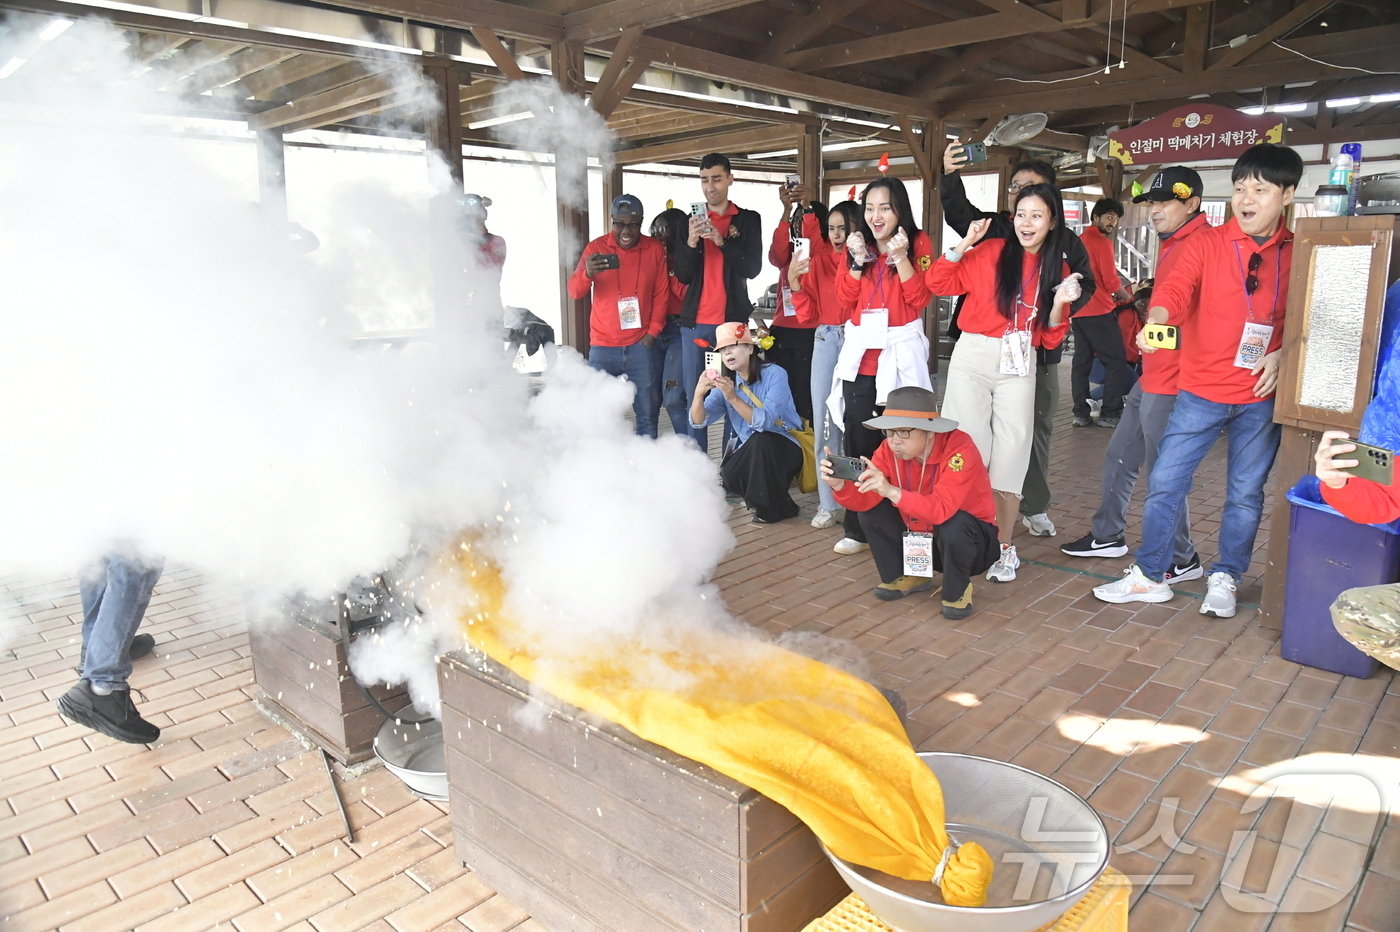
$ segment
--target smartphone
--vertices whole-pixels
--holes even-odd
[[[723,368],[721,354],[715,351],[707,351],[705,354],[705,369],[706,373],[709,377],[713,378],[721,374]]]
[[[620,268],[620,258],[618,254],[598,254],[604,262],[604,269],[616,270]]]
[[[810,239],[805,237],[798,237],[793,240],[792,261],[795,262],[810,258]]]
[[[1360,478],[1370,479],[1376,483],[1389,486],[1393,484],[1394,472],[1394,453],[1390,450],[1353,440],[1343,441],[1355,444],[1357,450],[1343,456],[1358,460],[1358,465],[1344,471]]]
[[[1162,349],[1174,350],[1178,348],[1178,328],[1172,325],[1148,323],[1143,326],[1144,341],[1150,346]]]
[[[867,467],[866,463],[859,457],[850,457],[831,455],[826,457],[832,463],[832,475],[836,478],[848,480],[857,480]]]
[[[797,174],[790,174],[792,173],[786,175],[785,185],[788,190],[792,190],[800,184],[800,176]]]
[[[968,163],[977,163],[986,162],[988,158],[987,148],[985,143],[965,143],[962,147],[965,156]]]

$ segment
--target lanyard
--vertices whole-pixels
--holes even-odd
[[[885,291],[885,279],[887,264],[883,261],[883,257],[877,251],[877,256],[876,261],[877,267],[875,275],[875,289],[878,293],[882,303],[882,307],[886,309],[890,307]],[[871,309],[870,297],[874,296],[867,297],[864,309]]]
[[[1242,287],[1245,292],[1248,320],[1257,323],[1252,302],[1252,297],[1247,286],[1247,276],[1238,241],[1234,241],[1237,264],[1241,278]],[[1276,271],[1274,285],[1274,295],[1267,322],[1272,327],[1276,315],[1281,279],[1281,267],[1282,245],[1281,242],[1276,248]]]
[[[922,494],[922,486],[925,476],[928,460],[932,455],[932,444],[921,466],[919,481],[917,486],[913,488],[906,488],[903,483],[902,472],[898,457],[894,461],[897,484],[900,489],[904,491],[909,491],[915,494]]]
[[[618,279],[619,291],[617,297],[637,297],[640,302],[639,288],[641,273],[641,263],[638,263],[634,270],[632,290],[630,294],[623,294],[621,287],[622,282],[621,273],[623,253],[630,251],[624,249],[614,240],[614,244],[618,249],[617,254],[619,258],[619,269],[615,271]],[[640,248],[640,242],[638,245],[633,247],[635,249]]]
[[[1025,329],[1030,331],[1032,323],[1038,314],[1039,287],[1035,289],[1036,302],[1027,304],[1023,299],[1028,283],[1034,279],[1038,285],[1042,257],[1037,256],[1037,260],[1031,274],[1023,279],[1011,320],[1008,323],[1006,332],[1010,333],[1021,329],[1019,322],[1020,308],[1024,306],[1030,309],[1026,322]]]

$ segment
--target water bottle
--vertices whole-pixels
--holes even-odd
[[[1340,152],[1350,156],[1352,163],[1352,170],[1349,189],[1348,215],[1357,215],[1357,205],[1360,173],[1362,161],[1362,147],[1360,143],[1347,143],[1340,146]]]
[[[1331,160],[1331,171],[1329,176],[1328,185],[1342,188],[1348,194],[1341,215],[1349,215],[1350,205],[1353,190],[1354,168],[1354,161],[1352,155],[1346,151],[1344,146]]]

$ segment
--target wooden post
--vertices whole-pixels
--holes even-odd
[[[428,151],[436,153],[442,158],[460,191],[464,176],[462,152],[463,130],[460,97],[460,79],[457,69],[449,62],[438,59],[426,59],[423,66],[426,75],[434,86],[434,93],[438,104],[435,115],[425,121],[426,140]]]
[[[258,131],[257,136],[257,149],[259,194],[263,217],[269,229],[284,230],[288,220],[285,184],[285,148],[282,132],[276,129]]]
[[[568,298],[567,281],[580,250],[589,240],[589,218],[586,191],[587,177],[587,154],[574,146],[554,152],[556,180],[556,209],[559,240],[558,271],[561,308],[559,342],[586,354],[589,343],[589,303],[586,299],[576,301]],[[582,44],[574,41],[561,41],[552,46],[551,64],[555,79],[566,94],[581,94],[584,71]],[[565,192],[564,180],[571,177],[582,178],[585,188],[578,206],[570,203]]]
[[[797,169],[802,181],[813,193],[814,198],[825,203],[823,178],[822,137],[820,125],[810,124],[805,127],[804,133],[798,142],[799,155]]]
[[[611,171],[603,176],[603,194],[602,198],[603,210],[606,216],[610,217],[611,205],[613,200],[618,196],[625,193],[624,170],[623,166],[617,164]],[[649,216],[654,216],[660,212],[659,208],[652,206]]]

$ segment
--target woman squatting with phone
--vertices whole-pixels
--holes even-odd
[[[1013,539],[1021,492],[1031,454],[1036,378],[1035,347],[1055,348],[1063,342],[1068,326],[1068,306],[1080,296],[1079,278],[1063,259],[1066,240],[1074,235],[1064,226],[1060,194],[1052,185],[1032,184],[1018,190],[1012,210],[1014,237],[983,240],[991,220],[974,220],[963,240],[946,251],[925,275],[929,290],[940,295],[967,295],[959,322],[963,332],[950,359],[942,413],[971,435],[988,466],[995,497],[1000,556],[987,572],[987,579],[1004,583],[1015,579],[1019,561]]]
[[[741,496],[754,513],[752,521],[757,524],[773,523],[796,516],[800,510],[787,491],[803,462],[801,447],[787,430],[801,428],[785,372],[781,367],[763,363],[756,354],[757,346],[745,323],[728,322],[716,326],[715,348],[723,362],[723,371],[708,369],[699,376],[690,410],[690,426],[700,429],[726,415],[735,435],[735,446],[726,450],[719,469],[726,494]]]
[[[929,346],[921,316],[932,295],[922,274],[932,262],[932,241],[916,226],[907,190],[898,178],[881,177],[867,186],[861,198],[863,221],[860,229],[848,234],[846,242],[847,270],[836,275],[836,292],[842,317],[846,320],[844,341],[836,362],[834,383],[827,402],[828,412],[843,428],[846,455],[871,457],[881,442],[881,434],[863,427],[864,422],[879,415],[892,389],[912,385],[932,390],[928,369]],[[869,549],[859,514],[848,510],[843,521],[844,536],[833,548],[837,553],[852,554]]]

